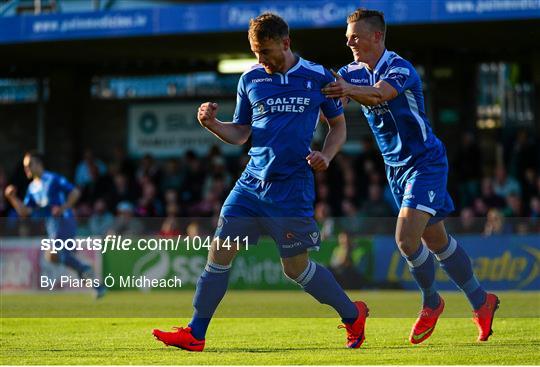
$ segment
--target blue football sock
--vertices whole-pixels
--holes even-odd
[[[412,275],[419,287],[422,293],[422,298],[423,306],[433,309],[439,306],[440,297],[434,285],[435,271],[433,256],[429,251],[425,245],[421,244],[416,252],[409,256],[404,256],[409,266],[409,269]]]
[[[440,263],[440,265],[450,278],[466,295],[470,303],[475,310],[479,309],[485,302],[486,298],[486,293],[479,283],[473,272],[472,264],[470,259],[461,246],[458,245],[456,240],[452,237],[448,235],[448,244],[434,255]]]
[[[297,278],[293,280],[302,286],[305,291],[311,295],[321,303],[330,305],[337,311],[344,323],[354,323],[358,316],[358,310],[355,304],[350,300],[329,270],[313,261],[309,261],[308,265],[302,274]]]
[[[85,273],[91,270],[91,266],[81,261],[70,251],[64,249],[59,252],[59,259],[61,263],[70,268],[76,271],[80,276]],[[91,274],[87,276],[92,276]]]
[[[211,263],[207,263],[206,267],[197,283],[196,290],[194,297],[193,304],[195,310],[191,321],[189,324],[192,330],[192,335],[199,340],[205,339],[205,335],[212,317],[218,305],[224,296],[227,289],[229,276],[231,265],[222,265]]]

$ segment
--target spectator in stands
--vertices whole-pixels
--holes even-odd
[[[135,170],[132,163],[127,156],[125,149],[120,146],[115,146],[113,149],[113,156],[111,164],[118,168],[117,172],[110,171],[111,175],[113,175],[119,172],[125,174],[128,178],[133,179]]]
[[[142,191],[142,195],[139,199],[137,203],[137,207],[135,211],[138,216],[145,217],[158,217],[164,215],[163,205],[161,201],[157,196],[157,191],[156,186],[153,181],[151,181],[150,177],[146,176],[142,178],[141,177],[140,182]]]
[[[184,158],[185,166],[185,175],[186,179],[181,189],[180,200],[192,204],[198,202],[202,197],[202,191],[206,175],[204,168],[194,151],[187,151]]]
[[[493,208],[488,211],[486,224],[485,225],[483,234],[486,236],[501,234],[510,233],[510,229],[506,223],[505,224],[505,219],[503,215],[500,210]]]
[[[117,173],[113,178],[113,186],[111,191],[108,196],[109,207],[117,207],[118,203],[127,201],[132,203],[136,201],[137,196],[137,192],[126,174],[122,173]]]
[[[473,209],[476,217],[486,217],[488,212],[489,208],[483,200],[482,198],[476,198],[473,203]]]
[[[179,208],[178,204],[174,203],[169,203],[166,207],[166,217],[161,226],[160,230],[159,235],[163,237],[172,237],[177,236],[181,234],[181,230],[179,220],[178,221]]]
[[[364,217],[370,217],[379,218],[390,217],[393,215],[393,211],[390,205],[384,200],[383,195],[383,191],[380,185],[374,183],[369,185],[368,190],[368,198],[363,204],[360,210],[360,215]]]
[[[520,197],[515,193],[510,193],[506,198],[507,207],[503,210],[503,214],[507,217],[523,217],[524,215],[523,205]]]
[[[75,182],[82,190],[87,185],[92,182],[96,182],[99,176],[105,174],[106,170],[106,165],[99,159],[95,158],[93,151],[90,149],[86,149],[83,155],[83,160],[77,165],[75,173]]]
[[[522,194],[523,202],[529,202],[532,197],[540,194],[538,191],[536,186],[537,174],[534,168],[527,168],[524,174],[524,179],[522,183],[522,189],[523,187]]]
[[[117,216],[112,226],[109,230],[107,234],[115,235],[119,235],[134,236],[141,235],[144,231],[143,223],[139,219],[134,216],[134,208],[133,204],[127,201],[121,201],[117,206]]]
[[[315,218],[318,223],[320,228],[321,238],[323,240],[328,238],[334,234],[335,221],[331,216],[331,211],[330,207],[326,201],[318,201],[315,206]]]
[[[329,190],[330,192],[328,185],[325,183],[320,183],[320,184],[316,186],[316,191],[317,201],[328,203],[329,197]]]
[[[136,171],[136,179],[138,184],[141,184],[145,177],[147,177],[155,184],[159,187],[160,183],[161,176],[161,172],[158,164],[152,155],[146,154],[140,161]]]
[[[326,171],[325,176],[326,187],[328,190],[325,198],[321,198],[321,200],[325,200],[330,206],[332,213],[336,216],[340,216],[343,214],[341,210],[341,203],[344,197],[344,189],[345,185],[344,174],[344,168],[346,169],[347,165],[344,161],[345,159],[343,153],[338,153]],[[350,188],[352,185],[349,185]]]
[[[351,235],[348,231],[341,231],[338,236],[338,246],[334,248],[330,261],[330,269],[341,286],[346,289],[358,289],[362,282],[361,276],[358,273],[356,264],[353,259],[354,246]]]
[[[460,206],[466,206],[472,204],[474,198],[478,196],[478,183],[481,171],[481,153],[474,136],[471,132],[466,132],[462,135],[461,144],[455,157],[452,167],[459,176],[459,182],[458,186]]]
[[[481,184],[481,198],[484,204],[489,208],[497,208],[501,209],[505,207],[506,203],[504,197],[499,196],[494,192],[492,179],[488,177],[483,177]]]
[[[232,183],[232,178],[226,167],[224,159],[220,156],[214,156],[208,168],[208,173],[205,180],[203,190],[203,196],[207,195],[208,191],[213,190],[217,190],[220,191],[216,193],[220,200],[225,200],[228,190]]]
[[[102,198],[99,198],[95,201],[93,209],[93,213],[90,217],[88,223],[88,228],[91,236],[101,236],[105,235],[112,226],[114,222],[114,217],[108,210],[106,201]]]
[[[530,217],[533,218],[540,218],[540,197],[536,196],[535,196],[531,198],[530,203]]]
[[[513,139],[511,145],[507,151],[509,152],[508,163],[508,170],[511,176],[515,177],[520,183],[525,182],[525,174],[527,169],[537,167],[538,161],[538,148],[533,139],[529,139],[529,135],[526,129],[520,129],[516,134],[515,139]]]
[[[477,234],[483,232],[482,224],[480,218],[475,217],[473,209],[470,207],[464,207],[460,212],[460,216],[453,230],[454,232],[462,234]],[[454,223],[454,220],[450,221]]]
[[[355,204],[351,199],[345,198],[341,204],[342,208],[341,209],[343,216],[339,221],[339,226],[344,230],[346,230],[351,233],[357,233],[361,231],[361,226],[362,222],[358,212],[358,210]]]
[[[165,162],[164,167],[163,174],[160,187],[161,191],[164,192],[169,189],[178,190],[182,187],[186,178],[185,173],[181,171],[181,166],[179,160],[174,158],[170,158]]]
[[[530,203],[530,218],[529,222],[531,229],[531,231],[535,233],[539,233],[540,231],[540,197],[536,196],[535,196],[531,198]]]
[[[511,193],[515,193],[519,195],[521,194],[521,188],[517,180],[512,177],[507,175],[506,168],[500,165],[496,167],[495,172],[494,183],[493,187],[496,194],[500,196],[505,198],[507,196]]]

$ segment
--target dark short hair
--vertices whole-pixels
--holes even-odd
[[[256,40],[260,41],[270,39],[278,40],[283,38],[289,36],[289,26],[282,18],[275,14],[266,12],[250,20],[248,34],[248,38],[251,40]]]
[[[371,10],[364,8],[359,8],[356,10],[347,17],[347,22],[348,24],[356,22],[362,20],[369,24],[370,27],[374,30],[381,31],[385,36],[386,32],[386,24],[384,18],[384,13],[380,11],[375,10]]]
[[[30,156],[31,159],[36,160],[42,164],[43,166],[44,164],[44,156],[36,150],[30,150],[25,152],[24,157],[29,156]]]

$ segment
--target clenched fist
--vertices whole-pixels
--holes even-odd
[[[327,169],[329,165],[330,161],[325,155],[318,151],[312,151],[306,158],[307,161],[310,166],[316,171],[323,171]]]
[[[7,198],[15,197],[17,192],[17,190],[15,186],[13,185],[8,185],[6,188],[4,193]]]
[[[199,122],[202,126],[206,128],[214,122],[215,122],[218,108],[218,104],[211,102],[205,102],[199,107],[197,117]]]

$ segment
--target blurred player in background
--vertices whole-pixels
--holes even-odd
[[[347,18],[346,42],[353,52],[354,61],[339,70],[336,82],[329,83],[323,90],[328,98],[340,97],[345,101],[355,100],[362,105],[362,109],[377,141],[385,162],[388,181],[397,204],[400,209],[395,235],[397,245],[408,264],[409,268],[423,295],[423,307],[410,335],[410,343],[417,344],[428,338],[432,333],[438,319],[444,308],[444,302],[434,286],[435,267],[434,256],[453,282],[465,293],[473,308],[474,320],[479,330],[478,340],[485,341],[491,335],[493,318],[499,303],[497,296],[485,292],[474,275],[470,259],[454,238],[446,233],[443,219],[455,209],[447,190],[448,165],[445,146],[434,134],[425,113],[422,85],[420,78],[411,63],[385,48],[386,27],[383,14],[375,10],[358,9]]]
[[[238,250],[235,245],[228,249],[222,246],[225,239],[248,236],[250,243],[255,243],[261,234],[269,234],[277,244],[285,274],[321,303],[331,305],[341,317],[347,332],[347,347],[359,348],[364,339],[364,326],[368,311],[365,303],[351,301],[327,269],[309,259],[308,250],[318,249],[320,245],[320,232],[313,217],[314,187],[313,171],[325,170],[346,139],[346,126],[340,99],[327,99],[321,92],[322,87],[334,79],[331,74],[320,65],[304,60],[291,52],[288,24],[275,14],[265,13],[250,21],[248,36],[251,48],[259,63],[241,76],[238,86],[236,110],[231,124],[216,119],[218,104],[208,102],[201,105],[197,114],[200,124],[226,143],[244,145],[251,135],[250,161],[223,205],[218,226],[205,269],[198,282],[193,304],[195,309],[193,317],[187,328],[179,328],[174,332],[153,331],[154,335],[166,344],[193,351],[202,351],[205,344],[205,334],[212,316],[226,291],[232,262]],[[310,146],[321,109],[328,121],[329,131],[322,151],[310,151]]]
[[[74,217],[72,208],[80,197],[80,191],[65,178],[57,174],[45,170],[42,155],[32,151],[25,154],[23,160],[24,171],[28,179],[32,180],[29,185],[23,202],[18,198],[15,186],[10,185],[5,188],[5,195],[20,217],[27,217],[44,218],[48,237],[52,239],[67,239],[76,237],[76,221]],[[79,260],[72,251],[61,249],[56,254],[48,253],[51,262],[63,264],[77,272],[78,276],[82,279],[94,279],[94,273],[91,266]],[[104,285],[95,288],[97,298],[102,297],[106,291]]]

